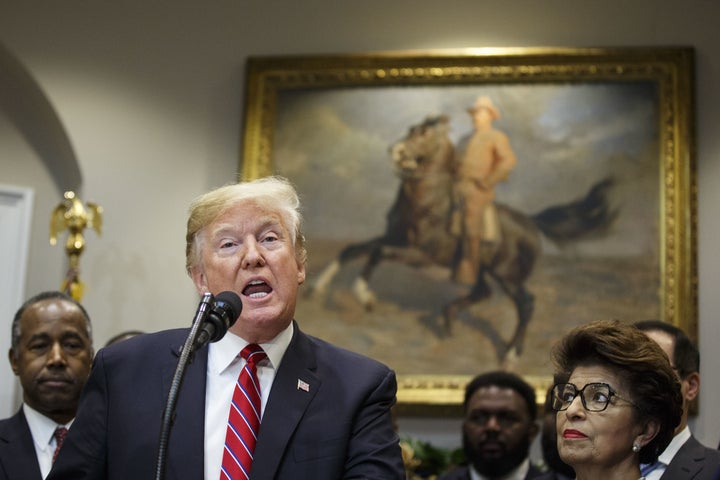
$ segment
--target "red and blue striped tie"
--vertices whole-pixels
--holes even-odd
[[[229,413],[227,430],[221,469],[220,480],[249,480],[253,456],[260,425],[261,413],[261,400],[260,387],[257,376],[257,364],[268,357],[258,344],[250,344],[242,350],[241,355],[247,362],[241,372],[235,387]]]

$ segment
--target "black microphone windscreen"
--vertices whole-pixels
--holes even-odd
[[[237,320],[242,310],[242,302],[238,294],[232,291],[223,291],[215,296],[215,307],[225,311],[229,321],[229,327],[233,325]]]

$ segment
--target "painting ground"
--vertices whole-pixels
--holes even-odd
[[[420,270],[393,263],[380,264],[369,284],[379,300],[372,311],[366,311],[353,296],[351,286],[361,267],[362,262],[352,262],[341,270],[324,296],[319,298],[305,296],[309,285],[303,286],[295,317],[304,331],[341,346],[377,359],[389,365],[400,375],[472,375],[500,367],[496,345],[507,341],[512,335],[517,322],[513,305],[510,299],[497,289],[491,297],[460,316],[449,336],[442,327],[442,307],[451,300],[464,293],[465,289],[449,282],[449,270],[434,268]],[[553,344],[572,327],[592,320],[612,318],[628,321],[660,317],[660,307],[658,299],[659,269],[649,269],[647,259],[619,258],[575,258],[571,255],[542,256],[526,286],[535,296],[535,310],[528,329],[524,350],[511,368],[524,375],[550,375],[552,368],[549,354]],[[317,242],[309,246],[308,285],[344,245]]]

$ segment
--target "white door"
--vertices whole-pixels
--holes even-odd
[[[34,191],[28,188],[0,184],[0,418],[5,418],[15,413],[17,407],[16,396],[20,388],[7,360],[7,353],[10,347],[11,339],[10,335],[13,316],[25,298],[25,290],[28,250],[30,235]]]

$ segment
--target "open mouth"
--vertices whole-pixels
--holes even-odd
[[[243,289],[242,294],[245,296],[252,298],[262,298],[266,296],[272,292],[272,288],[268,284],[263,281],[259,280],[252,281]]]

